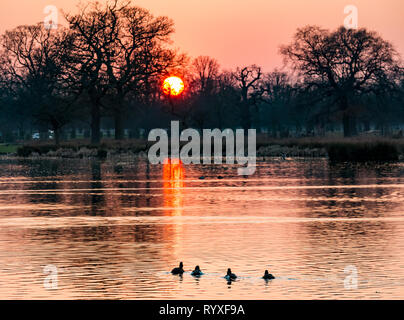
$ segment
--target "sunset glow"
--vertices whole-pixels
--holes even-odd
[[[368,0],[357,0],[352,2],[341,0],[324,1],[320,0],[300,0],[266,1],[260,0],[242,1],[226,0],[216,1],[212,0],[196,1],[173,0],[168,2],[161,0],[139,0],[131,2],[149,10],[156,15],[167,16],[175,21],[176,33],[172,36],[176,46],[194,58],[200,54],[215,57],[223,68],[228,69],[243,65],[256,64],[261,65],[268,71],[276,67],[281,68],[283,64],[282,57],[278,54],[279,46],[287,43],[291,40],[296,28],[308,25],[318,25],[328,29],[334,29],[342,25],[345,18],[344,7],[349,4],[355,4],[359,10],[359,25],[378,32],[386,39],[395,44],[397,50],[403,55],[404,49],[404,43],[401,31],[404,25],[402,14],[404,7],[404,2],[399,0],[372,1]],[[1,0],[0,5],[0,32],[25,24],[32,24],[42,21],[45,16],[43,10],[46,5],[53,4],[60,10],[67,12],[75,12],[79,2],[87,3],[89,1],[71,0],[55,0],[51,1],[41,0],[21,0],[17,1],[9,0]],[[59,17],[59,23],[65,24],[64,18],[60,12]]]
[[[92,316],[94,311],[143,312],[151,319],[209,318],[256,319],[282,312],[296,301],[300,314],[328,301],[356,301],[404,300],[404,11],[404,0],[249,0],[169,0],[0,0],[0,300],[13,301],[95,300],[97,304],[85,302]],[[329,313],[346,315],[346,308],[333,308]],[[124,305],[111,305],[110,300],[127,300]],[[377,308],[385,315],[390,308]],[[358,304],[358,315],[365,309]]]
[[[163,91],[166,95],[173,96],[177,96],[181,94],[183,92],[185,87],[182,79],[178,77],[174,76],[173,76],[164,80],[163,85]]]

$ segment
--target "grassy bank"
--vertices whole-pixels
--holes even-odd
[[[276,139],[263,136],[257,136],[257,155],[260,157],[328,157],[332,161],[397,161],[400,157],[404,159],[404,139],[380,138],[382,137],[330,138],[315,137],[305,138],[294,138]],[[95,157],[104,158],[109,155],[126,154],[137,154],[140,152],[147,152],[149,147],[153,144],[145,140],[133,139],[118,141],[112,139],[104,141],[97,147],[91,145],[89,140],[74,140],[62,143],[60,146],[56,146],[50,142],[32,142],[21,146],[15,151],[17,155],[22,157],[39,156],[75,158]]]
[[[19,145],[9,144],[0,144],[0,155],[3,155],[16,153],[19,147]]]
[[[16,155],[22,157],[39,156],[60,157],[73,158],[96,157],[104,158],[109,154],[131,153],[136,154],[142,151],[147,151],[148,147],[147,141],[135,139],[121,141],[109,140],[103,140],[99,146],[92,145],[88,139],[78,139],[61,143],[58,147],[51,142],[53,141],[45,142],[41,142],[39,141],[27,143],[19,147],[16,151]]]

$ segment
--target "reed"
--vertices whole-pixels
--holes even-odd
[[[257,148],[262,146],[275,145],[290,147],[301,149],[314,149],[318,148],[326,150],[330,160],[338,162],[345,161],[365,162],[368,161],[397,161],[400,156],[404,154],[404,139],[398,139],[378,137],[331,138],[321,137],[294,138],[276,139],[261,137],[257,138]]]

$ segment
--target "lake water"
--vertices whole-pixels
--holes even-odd
[[[359,299],[404,298],[404,164],[366,165],[330,165],[327,160],[273,160],[259,163],[255,176],[239,177],[235,166],[185,166],[178,164],[151,166],[144,160],[97,161],[83,160],[2,160],[0,164],[0,298],[35,299],[247,299]],[[206,274],[197,280],[187,272],[181,278],[168,272],[181,261],[185,262],[185,271],[191,271],[198,264]],[[223,278],[229,266],[240,277],[230,284]],[[260,278],[266,268],[277,277],[268,283]],[[357,273],[357,288],[355,288],[355,269]]]

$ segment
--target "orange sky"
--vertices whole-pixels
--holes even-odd
[[[345,6],[352,4],[357,6],[359,11],[359,26],[378,31],[384,38],[391,41],[404,57],[404,0],[244,0],[132,0],[133,3],[151,10],[156,15],[166,15],[174,19],[176,26],[175,45],[192,56],[207,55],[217,58],[224,68],[230,68],[255,63],[264,67],[268,71],[275,67],[282,65],[282,59],[278,53],[279,44],[288,43],[296,28],[309,24],[315,24],[329,28],[335,28],[343,23],[345,16],[343,12]],[[46,5],[54,5],[69,12],[74,9],[80,0],[0,0],[0,32],[21,24],[28,24],[42,21],[44,17],[43,10]]]

